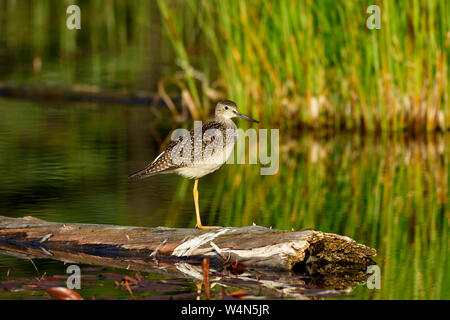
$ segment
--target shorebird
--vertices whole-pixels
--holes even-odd
[[[252,122],[259,123],[258,121],[243,114],[238,111],[236,103],[229,100],[222,100],[217,103],[215,110],[215,119],[202,125],[201,130],[194,128],[177,139],[170,142],[162,153],[159,154],[154,161],[149,164],[143,169],[129,176],[128,179],[140,179],[152,176],[157,174],[174,173],[190,179],[195,179],[193,190],[193,195],[196,213],[196,227],[202,230],[206,230],[219,227],[215,226],[203,226],[200,217],[198,198],[198,182],[200,178],[219,169],[228,159],[233,149],[237,139],[237,127],[232,118],[239,117]]]

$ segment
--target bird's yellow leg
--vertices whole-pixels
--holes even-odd
[[[196,217],[197,221],[196,223],[196,227],[201,230],[207,230],[215,228],[220,228],[217,226],[204,226],[202,225],[200,216],[198,198],[198,179],[195,179],[195,181],[193,190],[194,204],[195,202]]]

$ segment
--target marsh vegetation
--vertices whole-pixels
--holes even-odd
[[[65,28],[65,3],[48,0],[32,1],[4,1],[0,2],[0,83],[57,86],[82,85],[98,89],[144,90],[154,94],[168,104],[170,108],[89,103],[42,101],[0,98],[0,215],[19,217],[30,215],[50,221],[102,223],[143,226],[194,227],[195,220],[191,181],[175,176],[158,176],[139,183],[128,184],[127,175],[156,157],[172,128],[192,126],[192,120],[210,118],[215,100],[224,97],[237,101],[240,111],[262,121],[261,128],[280,128],[280,171],[275,175],[261,177],[259,165],[226,165],[217,172],[202,179],[200,209],[207,224],[241,226],[255,223],[280,229],[314,229],[345,235],[378,250],[377,262],[383,272],[380,291],[358,286],[349,298],[372,299],[448,299],[450,290],[448,249],[450,209],[449,90],[450,2],[443,0],[381,1],[382,28],[378,31],[365,28],[367,1],[143,1],[77,1],[82,11],[82,30],[70,31]],[[4,281],[8,268],[18,278],[36,274],[30,262],[0,255],[0,282]],[[55,274],[65,273],[62,263],[40,261],[39,269]],[[27,297],[29,293],[0,290],[0,298]],[[191,293],[196,289],[190,284],[182,287]]]

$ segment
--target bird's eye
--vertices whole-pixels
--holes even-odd
[[[228,110],[228,108],[229,107],[225,106],[225,110]]]

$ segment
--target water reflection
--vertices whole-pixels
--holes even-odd
[[[382,290],[375,292],[364,290],[358,291],[358,298],[449,298],[448,235],[450,212],[449,203],[449,152],[450,134],[407,139],[401,134],[387,137],[352,135],[324,136],[286,132],[280,131],[280,172],[273,176],[259,176],[259,165],[226,165],[217,172],[203,178],[199,185],[201,213],[206,225],[239,226],[254,223],[281,229],[313,228],[349,236],[378,250],[378,262],[383,273]],[[195,220],[191,181],[172,175],[163,175],[132,183],[126,180],[127,175],[153,159],[159,153],[161,140],[171,131],[167,111],[140,107],[106,106],[83,104],[56,105],[0,99],[0,112],[3,118],[0,128],[0,214],[15,217],[30,215],[50,221],[104,223],[143,226],[194,227]],[[0,264],[1,273],[7,265]]]

